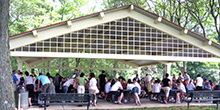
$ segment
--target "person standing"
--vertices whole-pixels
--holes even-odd
[[[183,78],[182,73],[179,73],[179,76],[177,80],[181,80],[182,83],[184,80],[184,76]]]
[[[149,90],[149,88],[151,81],[152,77],[148,74],[147,73],[144,79],[144,85],[147,90],[146,92],[150,91]]]
[[[22,73],[19,69],[17,72],[17,74],[15,74],[18,80],[16,82],[17,86],[20,82],[20,78],[22,77]]]
[[[186,73],[188,72],[184,72],[184,85],[187,86],[190,80],[190,76]]]
[[[78,83],[77,93],[85,93],[85,85],[87,81],[88,83],[88,80],[84,77],[84,73],[82,73],[79,75],[81,76],[76,78],[76,82]]]
[[[12,72],[13,84],[14,91],[16,91],[17,87],[16,81],[18,81],[18,80],[15,74],[16,71],[14,69]]]
[[[101,95],[102,99],[105,95],[104,96],[105,89],[105,85],[107,81],[107,78],[105,74],[105,71],[101,71],[103,72],[99,75],[98,82],[98,87],[101,93]]]
[[[177,75],[173,74],[172,81],[171,83],[172,89],[176,89],[176,83],[177,81],[176,76]]]
[[[203,88],[203,80],[200,73],[199,75],[198,73],[196,80],[196,90],[202,90]]]
[[[55,91],[56,93],[60,93],[60,77],[59,73],[57,73],[55,78],[54,79]]]
[[[51,93],[51,84],[49,83],[51,83],[49,79],[46,75],[44,75],[41,73],[39,73],[38,82],[38,90],[42,89],[42,93]],[[41,89],[40,86],[40,81],[42,84]],[[40,107],[43,107],[43,105],[40,105]],[[49,103],[49,102],[50,101],[46,102]],[[43,102],[44,104],[44,101]]]
[[[137,73],[135,79],[136,81],[140,80],[139,75]]]
[[[72,78],[66,81],[63,85],[63,93],[67,93],[69,86],[72,85],[74,86],[74,77],[72,77]]]
[[[167,104],[169,94],[171,85],[170,80],[168,77],[170,76],[168,75],[170,74],[166,73],[166,77],[162,80],[162,89],[165,93],[165,99],[164,103]]]
[[[120,72],[118,79],[122,78],[120,79],[124,80],[125,80],[125,79]]]
[[[90,94],[94,94],[95,96],[94,102],[94,106],[96,106],[96,100],[97,102],[96,93],[100,92],[99,91],[97,85],[97,80],[95,79],[95,75],[96,74],[92,73],[90,75],[91,80],[90,78],[89,85],[89,92]]]
[[[29,106],[32,106],[31,99],[33,98],[34,94],[34,79],[30,74],[29,76],[29,72],[26,71],[25,73],[26,77],[24,79],[24,83],[25,81],[26,88],[28,92],[28,96],[29,94],[28,98]]]
[[[40,88],[40,81],[42,84],[41,90],[42,88],[42,93],[50,93],[51,89],[51,87],[50,83],[51,83],[48,77],[44,75],[41,73],[39,73],[38,82],[38,91]]]
[[[78,76],[80,75],[77,69],[75,69],[74,75],[75,73],[76,77],[80,77]]]

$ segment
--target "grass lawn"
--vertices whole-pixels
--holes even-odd
[[[160,107],[148,108],[144,107],[146,108],[139,108],[125,109],[117,109],[120,110],[215,110],[216,108],[216,106],[190,106],[190,109],[186,109],[188,108],[184,106],[185,107],[181,106],[175,106],[173,107]]]

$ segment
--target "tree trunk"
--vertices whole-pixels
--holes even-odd
[[[184,73],[184,69],[183,68],[179,66],[178,62],[176,62],[176,64],[178,68],[181,72],[182,73]]]
[[[78,67],[80,62],[80,58],[76,58],[76,67]]]
[[[183,66],[184,72],[187,72],[187,62],[183,61]]]
[[[48,63],[48,67],[51,67],[50,62],[49,60]],[[50,73],[50,69],[48,69],[49,74]]]
[[[81,59],[80,58],[76,58],[76,67],[78,67]],[[79,70],[78,71],[79,73]]]
[[[46,76],[47,72],[46,74],[46,69],[43,69],[43,72]],[[46,62],[43,63],[44,67],[46,67]]]
[[[113,80],[114,79],[116,79],[116,75],[118,70],[114,70]],[[118,66],[118,61],[115,61],[114,66],[114,68],[117,68]]]
[[[59,67],[62,67],[62,60],[64,59],[60,58],[60,62]],[[62,73],[62,69],[59,69],[59,73]]]
[[[9,40],[9,32],[8,28],[9,14],[9,0],[0,0],[0,77],[1,75],[0,80],[0,110],[15,110],[14,98],[14,94],[12,78],[11,67],[10,61]]]
[[[91,59],[91,66],[90,67],[92,68],[94,64],[95,60],[96,59]],[[90,73],[92,73],[92,71],[94,70],[90,69]]]

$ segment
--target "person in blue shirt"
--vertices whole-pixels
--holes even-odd
[[[204,84],[203,85],[205,90],[211,90],[211,86],[208,79],[205,79]]]
[[[51,91],[51,84],[49,83],[51,83],[48,77],[44,75],[41,74],[43,73],[39,73],[40,76],[38,78],[38,91],[40,88],[40,80],[42,84],[42,93],[50,93]]]
[[[77,69],[75,69],[75,73],[74,73],[78,78],[79,74],[79,73]]]
[[[15,75],[16,71],[14,69],[12,72],[13,84],[14,91],[16,91],[17,88],[16,81],[18,81],[17,77]]]

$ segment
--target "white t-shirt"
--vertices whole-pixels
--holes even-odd
[[[195,86],[193,83],[188,83],[188,85],[186,86],[188,90],[194,90]]]
[[[120,88],[123,88],[120,82],[118,81],[111,87],[110,91],[116,91]]]
[[[195,86],[203,86],[203,79],[201,77],[197,77],[196,79],[197,81],[197,85]]]
[[[68,80],[62,85],[65,86],[70,87],[68,86],[73,85],[74,81],[73,82],[74,78],[73,80],[72,78]]]
[[[133,84],[136,86],[134,87],[138,87],[139,91],[138,95],[139,94],[141,93],[141,87],[140,86],[137,82]]]
[[[180,85],[181,90],[185,93],[186,91],[185,87],[182,82]]]
[[[26,85],[30,84],[34,84],[34,80],[32,76],[27,76],[24,78],[25,82]]]
[[[110,90],[111,83],[109,81],[108,83],[106,83],[105,87],[105,91],[107,94]]]
[[[152,88],[152,93],[160,93],[161,85],[159,83],[155,83]]]
[[[89,89],[96,90],[97,88],[97,80],[95,78],[91,78],[89,82],[90,86]]]
[[[151,77],[150,75],[146,76],[145,75],[144,81],[149,82],[150,82],[152,78]]]
[[[16,76],[18,80],[16,82],[17,86],[19,84],[20,80],[20,78],[23,76],[19,74],[20,75],[16,74],[14,75]]]
[[[133,83],[129,84],[127,82],[127,90],[132,90],[135,86]]]

